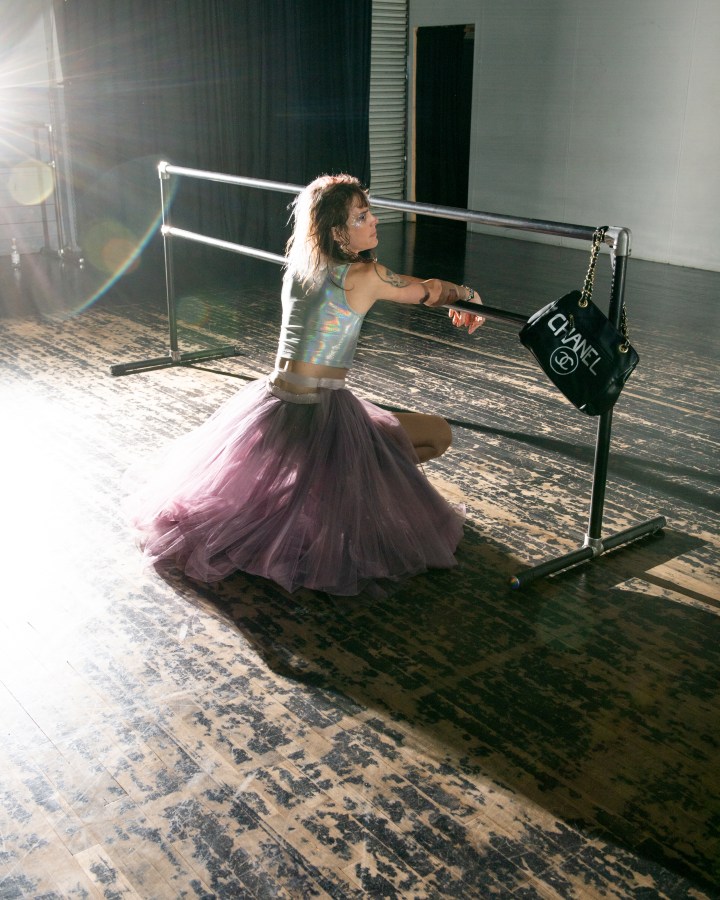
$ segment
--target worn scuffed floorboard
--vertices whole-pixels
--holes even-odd
[[[518,569],[578,546],[585,531],[596,422],[568,408],[519,345],[513,327],[490,322],[473,337],[452,330],[442,312],[387,306],[368,316],[352,383],[358,393],[390,407],[443,412],[453,423],[454,447],[425,470],[444,492],[467,503],[468,519],[456,569],[419,576],[378,598],[338,599],[303,591],[291,596],[261,579],[239,574],[218,585],[196,585],[172,571],[144,571],[119,513],[120,478],[129,463],[200,421],[244,382],[271,368],[278,317],[275,268],[232,281],[211,267],[178,278],[183,348],[237,342],[243,354],[229,359],[112,378],[107,366],[164,353],[163,283],[154,269],[126,278],[91,307],[79,312],[90,276],[40,258],[26,261],[19,280],[3,269],[0,382],[3,428],[2,602],[0,606],[0,897],[336,897],[708,898],[720,896],[720,599],[717,375],[720,275],[630,261],[627,293],[634,340],[642,361],[617,405],[605,513],[606,530],[615,531],[662,513],[669,520],[665,532],[513,593],[507,581]],[[469,235],[465,256],[437,251],[435,269],[424,255],[423,234],[386,225],[391,266],[473,283],[491,304],[527,312],[578,284],[584,274],[585,252]]]

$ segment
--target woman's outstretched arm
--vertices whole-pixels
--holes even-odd
[[[424,279],[414,276],[396,273],[382,263],[375,261],[353,265],[347,275],[345,284],[348,302],[357,312],[366,312],[379,300],[410,304],[424,304],[430,306],[441,306],[454,302],[459,299],[471,299],[475,294],[472,289],[435,278]]]

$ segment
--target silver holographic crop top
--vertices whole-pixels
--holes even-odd
[[[287,273],[284,278],[282,292],[282,322],[279,341],[278,360],[282,358],[348,369],[352,362],[364,316],[353,311],[347,303],[344,286],[349,264],[332,266],[319,287],[307,291]]]

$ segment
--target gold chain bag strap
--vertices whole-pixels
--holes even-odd
[[[586,307],[592,296],[596,263],[599,255],[600,247],[604,240],[604,237],[608,229],[607,226],[596,228],[593,235],[590,260],[583,287],[581,300],[579,304],[582,308]],[[626,306],[623,300],[620,321],[620,332],[623,338],[623,343],[619,350],[624,353],[630,351],[629,334]]]
[[[595,269],[601,245],[608,229],[604,226],[594,230],[589,264],[582,290],[570,292],[539,310],[530,317],[519,333],[520,340],[533,354],[545,373],[571,403],[589,415],[599,415],[611,408],[619,396],[625,383],[640,359],[629,341],[626,309],[623,302],[619,332],[592,300]]]

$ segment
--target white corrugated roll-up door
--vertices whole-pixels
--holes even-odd
[[[372,0],[372,27],[369,126],[371,172],[371,193],[386,198],[403,199],[405,195],[407,146],[407,74],[408,0]],[[402,220],[403,214],[399,212],[379,210],[378,215],[383,222]]]

